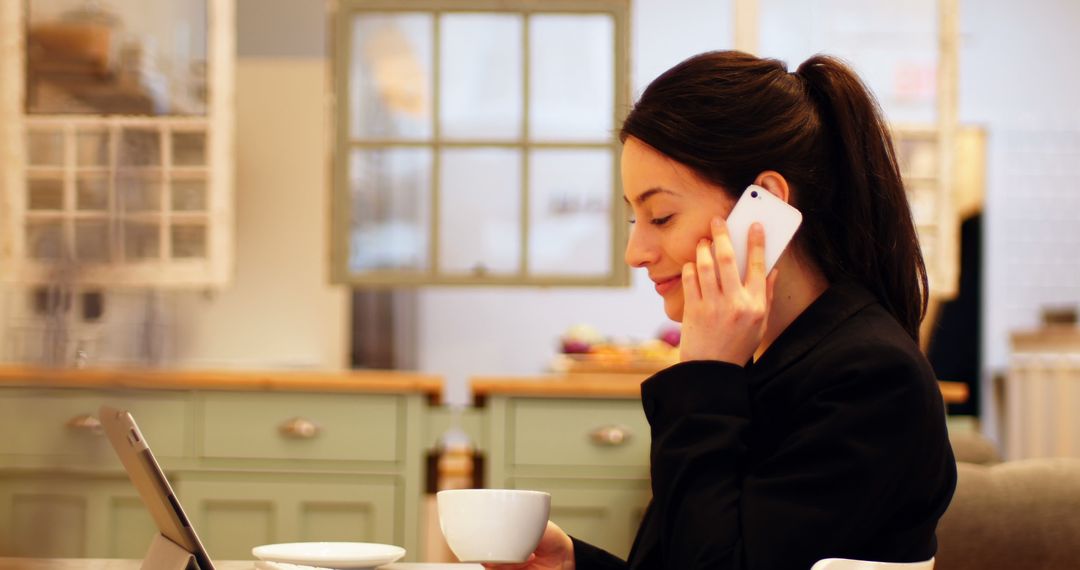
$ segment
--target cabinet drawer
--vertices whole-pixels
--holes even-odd
[[[511,461],[514,465],[573,466],[648,466],[651,434],[639,400],[607,400],[601,401],[554,399],[521,399],[510,402],[509,415],[512,437],[508,438]]]
[[[402,397],[393,395],[284,393],[266,394],[236,393],[206,394],[203,404],[202,456],[212,458],[382,461],[397,461],[400,455],[404,403]]]
[[[63,456],[78,464],[119,464],[103,433],[98,429],[91,428],[100,407],[105,404],[131,412],[159,458],[180,457],[184,455],[187,426],[186,402],[183,395],[165,392],[123,393],[89,390],[54,389],[11,392],[0,395],[0,424],[4,433],[19,434],[19,437],[0,438],[0,452],[34,456]]]

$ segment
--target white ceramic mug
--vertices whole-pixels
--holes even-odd
[[[462,562],[518,563],[525,561],[535,550],[546,528],[550,512],[550,494],[538,491],[503,489],[463,489],[437,492],[437,501],[440,526],[449,547]]]

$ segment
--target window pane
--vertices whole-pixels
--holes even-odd
[[[429,239],[432,154],[428,148],[418,149],[394,149],[353,151],[350,158],[350,184],[351,210],[349,268],[355,272],[378,270],[404,270],[425,271],[429,266]]]
[[[529,239],[530,251],[528,268],[530,275],[601,276],[610,273],[613,234],[611,211],[613,157],[611,150],[535,150],[530,153],[530,218]]]
[[[172,166],[203,166],[207,164],[206,155],[207,134],[203,132],[173,132],[172,137]]]
[[[26,1],[28,20],[25,49],[27,56],[27,111],[32,114],[202,115],[206,113],[207,28],[207,0],[170,0],[166,2],[148,2],[144,0],[111,0],[107,2],[80,0]]]
[[[58,178],[29,178],[27,182],[28,197],[27,204],[29,210],[61,210],[64,208],[63,203],[63,180]]]
[[[936,74],[938,46],[937,27],[937,4],[935,0],[913,0],[905,2],[890,0],[825,0],[814,2],[799,0],[760,0],[760,53],[786,61],[793,72],[801,62],[818,52],[839,56],[849,62],[878,98],[890,122],[926,123],[935,121]]]
[[[29,258],[39,260],[58,260],[63,257],[64,247],[63,224],[59,221],[26,221],[26,245]]]
[[[120,212],[161,211],[161,182],[159,173],[149,173],[143,174],[127,172],[125,173],[117,173],[116,181],[117,199],[117,207]]]
[[[88,167],[104,167],[109,165],[109,135],[107,131],[100,130],[82,131],[76,134],[76,157],[77,165]]]
[[[207,258],[207,227],[205,223],[177,223],[171,229],[172,255],[173,259]]]
[[[81,211],[85,211],[89,210],[96,211],[108,209],[108,178],[104,175],[81,174],[76,182],[76,187],[77,209]]]
[[[536,15],[530,18],[530,108],[529,126],[531,138],[543,140],[610,140],[613,136],[614,92],[614,22],[610,15]]]
[[[349,74],[349,134],[353,139],[381,139],[390,138],[425,139],[431,137],[432,127],[432,57],[433,17],[429,14],[406,13],[396,14],[382,14],[368,13],[353,18],[351,55]]]
[[[110,261],[110,223],[105,220],[80,220],[75,222],[75,236],[76,256],[79,261],[103,263]]]
[[[162,165],[160,135],[158,131],[147,129],[127,129],[122,132],[119,149],[118,164],[122,167],[126,166],[131,167],[158,166]]]
[[[206,211],[207,186],[205,180],[198,179],[186,180],[180,180],[174,179],[172,182],[172,203],[171,207],[173,211]]]
[[[521,237],[521,154],[518,150],[495,149],[449,149],[442,152],[440,187],[440,207],[441,213],[439,239],[440,272],[455,274],[483,275],[488,274],[515,274],[519,272]]]
[[[134,221],[129,220],[124,223],[124,236],[123,241],[125,258],[130,261],[160,259],[160,224],[152,222]]]
[[[449,14],[443,16],[441,22],[441,61],[440,110],[442,135],[448,138],[497,139],[520,139],[523,108],[522,75],[522,17],[517,15],[479,14]]]
[[[32,166],[62,166],[64,162],[64,149],[62,132],[57,131],[31,131],[27,133],[27,142],[28,164]]]

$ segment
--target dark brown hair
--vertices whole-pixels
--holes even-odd
[[[624,122],[619,138],[633,137],[693,170],[706,181],[724,188],[734,198],[763,171],[774,170],[783,175],[792,188],[792,202],[805,216],[794,246],[818,266],[830,282],[850,277],[866,286],[917,342],[926,307],[928,287],[925,266],[887,126],[874,96],[849,67],[834,57],[815,55],[789,74],[783,62],[733,51],[698,54],[668,70],[649,85]]]

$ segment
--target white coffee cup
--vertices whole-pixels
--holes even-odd
[[[437,492],[437,501],[440,526],[449,547],[461,562],[519,563],[526,560],[535,550],[545,530],[550,512],[550,494],[538,491],[503,489],[463,489]]]

